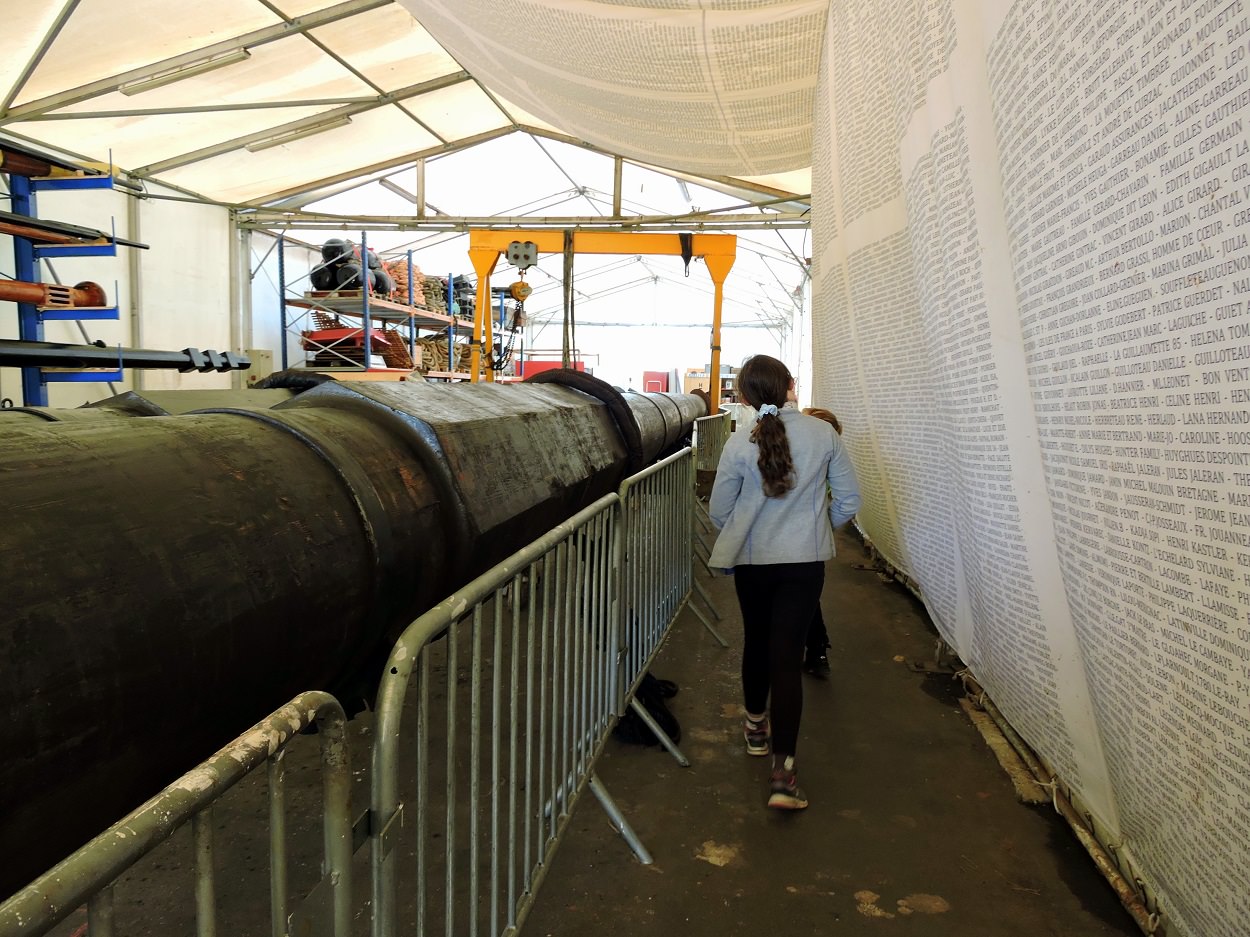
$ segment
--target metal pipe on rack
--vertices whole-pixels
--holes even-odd
[[[259,385],[299,392],[269,410],[227,406],[183,415],[59,425],[20,419],[0,435],[0,528],[1,660],[22,660],[0,683],[0,790],[4,790],[0,835],[0,895],[8,895],[299,691],[324,687],[348,704],[367,698],[394,639],[410,621],[447,594],[615,487],[650,456],[667,454],[705,410],[699,398],[630,399],[585,373],[545,372],[543,384],[342,383],[305,372],[287,370]],[[635,418],[649,406],[663,420]]]
[[[107,302],[106,294],[100,285],[90,281],[83,281],[71,288],[60,284],[36,283],[17,280],[0,280],[0,300],[18,303],[31,303],[38,306],[59,307],[93,307],[104,306]]]
[[[25,148],[10,140],[0,141],[0,172],[28,177],[59,177],[64,178],[82,175],[103,175],[102,170],[56,158],[48,154]]]
[[[0,145],[0,172],[8,173],[30,177],[39,177],[51,175],[53,168],[52,164],[27,154],[12,151],[5,147]]]
[[[100,342],[90,345],[81,345],[0,339],[0,366],[40,368],[118,368],[175,369],[181,372],[197,372],[244,370],[251,366],[246,356],[192,348],[174,351],[110,347]]]

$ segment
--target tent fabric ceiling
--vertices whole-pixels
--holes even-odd
[[[590,0],[554,0],[506,5],[469,0],[446,3],[380,0],[222,0],[197,6],[173,0],[50,0],[6,10],[7,29],[0,35],[0,130],[80,158],[112,162],[124,170],[222,203],[255,205],[432,157],[521,129],[566,133],[610,152],[693,173],[759,177],[754,181],[806,195],[806,174],[776,175],[807,166],[816,55],[778,54],[778,43],[819,42],[821,32],[806,22],[828,0],[640,0],[597,3]],[[690,40],[662,55],[658,49],[681,35]],[[573,32],[593,12],[593,31]],[[636,56],[634,74],[614,70]],[[695,54],[679,73],[662,71]],[[666,76],[647,84],[636,73]]]
[[[810,166],[812,104],[829,0],[534,0],[509,4],[503,16],[496,0],[401,0],[459,62],[480,80],[533,113],[606,150],[647,162],[691,172],[735,175],[786,172]]]

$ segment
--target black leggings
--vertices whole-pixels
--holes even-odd
[[[812,654],[819,655],[824,654],[830,643],[820,606],[818,600],[807,634],[806,643],[807,651]]]
[[[801,664],[806,637],[820,598],[825,572],[825,562],[816,562],[758,565],[738,565],[734,571],[735,585],[744,624],[744,644],[742,666],[744,700],[748,713],[764,713],[771,697],[772,749],[778,755],[795,755],[802,708]]]

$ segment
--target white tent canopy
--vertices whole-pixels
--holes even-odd
[[[634,69],[675,85],[668,95],[635,90],[630,102],[619,100],[607,83],[581,84],[572,66],[558,75],[534,71],[537,59],[580,51],[587,61],[603,56],[624,83],[623,61],[641,53],[614,33],[570,31],[598,6],[628,19],[630,7],[621,4],[565,3],[566,18],[543,20],[535,9],[482,4],[409,4],[410,10],[390,0],[220,0],[192,7],[169,0],[130,0],[122,6],[102,0],[66,0],[17,6],[6,12],[7,27],[0,39],[0,130],[88,160],[111,161],[128,173],[226,204],[259,206],[371,177],[521,130],[552,135],[675,169],[724,176],[745,173],[742,190],[767,197],[808,193],[811,103],[816,56],[798,67],[796,57],[776,54],[824,3],[754,3],[725,22],[714,16],[677,56],[688,64],[637,57]],[[742,70],[727,67],[744,59],[754,63],[749,87],[734,87]],[[444,42],[456,41],[456,58],[417,21],[430,17]],[[519,59],[500,57],[507,41],[530,51]],[[725,66],[711,71],[690,63],[694,54]],[[509,81],[511,68],[525,68],[535,81]],[[785,124],[784,140],[761,129]],[[754,113],[757,130],[745,132],[746,113]],[[549,120],[557,110],[566,114],[561,128]],[[476,39],[468,44],[470,14]],[[654,15],[654,2],[638,6]]]
[[[633,66],[643,74],[670,73],[707,122],[696,136],[671,104],[647,90],[628,109],[601,84],[584,86],[580,110],[565,101],[577,80],[571,54],[609,55],[623,79],[630,49],[608,36],[567,33],[577,20],[547,21],[537,7],[407,7],[391,0],[224,0],[195,6],[168,0],[60,0],[9,9],[0,43],[0,135],[81,160],[109,164],[155,199],[176,195],[233,209],[238,224],[315,245],[332,236],[367,237],[370,246],[390,255],[416,249],[418,265],[431,273],[468,272],[466,227],[488,225],[643,226],[643,220],[669,230],[738,230],[742,245],[727,295],[726,320],[751,329],[728,337],[728,364],[754,349],[795,348],[807,287],[808,121],[816,58],[801,68],[777,52],[778,36],[758,24],[809,15],[813,2],[752,2],[749,11],[714,15],[677,57],[712,56],[716,44],[737,36],[731,51],[778,73],[751,69],[753,88],[727,86],[739,72],[727,66],[696,81],[688,69],[639,54]],[[689,325],[710,320],[711,288],[705,273],[686,279],[678,267],[608,257],[577,259],[579,317],[583,319],[675,326],[673,365],[706,363],[706,333]],[[536,59],[564,50],[560,77],[527,65],[523,84],[480,53],[512,37]],[[716,145],[714,127],[742,123],[743,109],[754,109],[757,121],[798,127],[784,147],[775,138]],[[234,326],[237,342],[272,348],[276,298],[253,296],[252,333]],[[565,3],[565,13],[619,16],[633,16],[627,4]],[[582,331],[583,345],[628,347],[642,336]],[[539,290],[532,304],[536,332],[561,297]],[[208,319],[183,311],[185,341],[203,341]],[[252,283],[274,275],[259,268],[270,248],[259,240],[252,252]],[[122,284],[157,264],[155,252],[115,275]],[[668,1],[662,15],[688,19],[701,5]],[[119,341],[137,343],[153,331],[122,322]],[[545,260],[533,282],[560,276],[560,263]],[[784,83],[789,117],[769,118]],[[475,12],[475,41],[466,47],[463,17]],[[109,219],[60,215],[64,220],[108,226]],[[645,147],[635,128],[642,118],[654,132]],[[90,331],[111,341],[115,327],[101,322]],[[53,340],[79,340],[60,325],[48,333]],[[644,1],[634,12],[651,16],[660,8]],[[88,275],[109,277],[96,263]],[[594,87],[605,96],[593,108]]]

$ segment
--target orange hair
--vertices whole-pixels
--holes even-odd
[[[829,410],[822,408],[809,407],[802,410],[804,414],[815,417],[831,424],[838,435],[842,435],[842,428],[840,423],[836,416]]]

